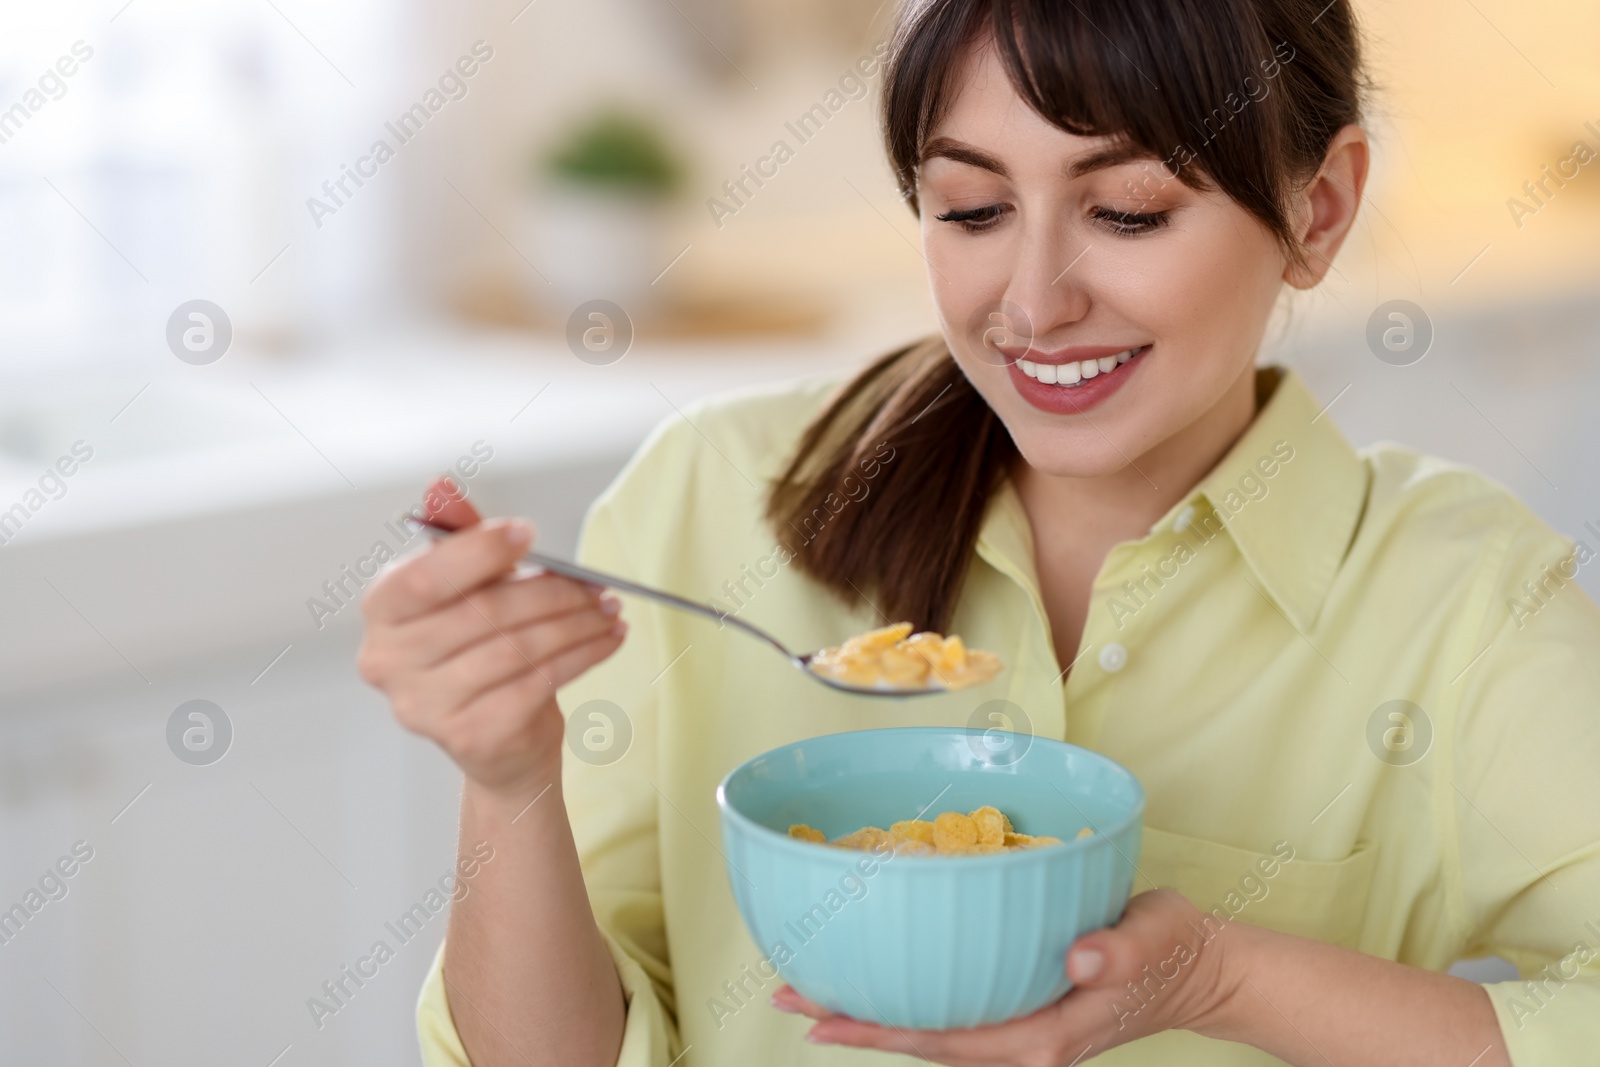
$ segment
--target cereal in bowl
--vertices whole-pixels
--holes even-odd
[[[965,855],[1015,851],[1061,844],[1061,839],[1051,836],[1016,833],[1008,817],[992,806],[983,806],[968,813],[944,812],[931,821],[917,819],[894,822],[887,831],[875,826],[869,826],[829,841],[821,832],[805,824],[790,825],[788,833],[791,838],[851,849],[878,851],[886,844],[898,855]],[[1079,839],[1093,832],[1086,828],[1078,834]]]

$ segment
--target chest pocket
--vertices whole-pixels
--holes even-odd
[[[1133,892],[1159,887],[1176,889],[1200,909],[1228,915],[1259,927],[1357,949],[1374,871],[1377,850],[1369,843],[1360,843],[1350,855],[1338,861],[1311,861],[1297,854],[1285,861],[1293,848],[1284,846],[1276,852],[1260,853],[1145,826]]]

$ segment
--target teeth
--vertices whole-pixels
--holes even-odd
[[[1041,363],[1028,360],[1018,360],[1017,365],[1027,376],[1043,383],[1071,386],[1105,373],[1109,373],[1122,364],[1129,362],[1134,355],[1142,351],[1142,347],[1126,350],[1113,356],[1090,360],[1059,364]]]

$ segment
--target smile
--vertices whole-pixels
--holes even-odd
[[[1069,387],[1076,387],[1099,376],[1113,374],[1126,364],[1147,350],[1151,346],[1145,345],[1125,350],[1117,354],[1096,359],[1062,363],[1046,363],[1022,359],[1016,360],[1016,365],[1027,377],[1045,384]]]

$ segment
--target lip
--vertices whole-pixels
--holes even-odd
[[[1014,388],[1025,401],[1037,409],[1050,414],[1069,415],[1087,412],[1103,404],[1130,380],[1153,351],[1152,344],[1111,373],[1099,375],[1076,386],[1068,387],[1042,383],[1024,373],[1014,357],[1007,364],[1006,371]],[[1035,351],[1025,357],[1037,363],[1062,363],[1111,355],[1127,349],[1085,346],[1080,348],[1069,348],[1048,354]]]

